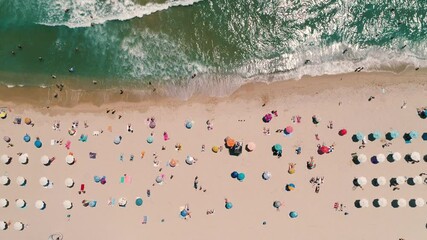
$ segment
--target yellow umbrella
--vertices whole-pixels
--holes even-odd
[[[7,117],[7,113],[5,111],[1,111],[0,114],[0,118],[5,119]]]
[[[214,153],[218,153],[219,149],[219,147],[218,146],[214,146],[213,145],[212,150]]]
[[[31,124],[31,122],[32,122],[30,118],[25,118],[24,122],[26,122],[24,123],[28,125]]]

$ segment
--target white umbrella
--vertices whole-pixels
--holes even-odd
[[[69,178],[66,178],[65,181],[65,185],[69,188],[73,187],[74,183],[73,179]]]
[[[405,183],[406,180],[405,177],[401,176],[398,176],[396,179],[396,183],[400,185],[404,183]]]
[[[161,176],[157,176],[156,178],[156,182],[159,184],[161,184],[163,181],[163,177]]]
[[[194,158],[190,156],[187,156],[186,160],[185,161],[188,165],[192,165],[194,162]]]
[[[126,198],[122,198],[124,197],[120,198],[118,202],[119,206],[123,206],[121,207],[126,206],[127,202]]]
[[[416,206],[421,207],[423,207],[425,204],[426,203],[424,199],[422,198],[417,198],[415,201]]]
[[[420,161],[421,159],[420,153],[418,152],[412,152],[410,156],[412,160],[416,161]]]
[[[16,183],[20,186],[24,186],[26,183],[26,179],[24,177],[20,176],[19,175],[16,179]]]
[[[416,176],[413,178],[413,182],[416,184],[422,184],[423,182],[423,180],[421,176]]]
[[[49,184],[49,180],[45,177],[41,177],[39,180],[39,183],[43,186],[47,186]]]
[[[381,163],[385,161],[386,159],[385,155],[383,154],[378,154],[376,157],[378,162]]]
[[[369,203],[367,199],[363,199],[359,200],[359,203],[362,208],[364,208],[369,207]]]
[[[359,177],[358,179],[357,177],[357,182],[359,186],[363,186],[367,184],[367,179],[364,177]]]
[[[3,198],[1,198],[0,201],[0,206],[3,207],[3,208],[8,206],[9,202],[7,199]]]
[[[364,154],[359,154],[357,158],[357,159],[359,163],[363,163],[367,161],[367,156]]]
[[[9,164],[11,160],[11,159],[8,155],[4,154],[0,157],[0,160],[5,164]]]
[[[45,202],[41,200],[37,200],[35,203],[35,207],[40,210],[43,210],[46,206]]]
[[[407,203],[408,202],[404,199],[403,198],[399,199],[397,203],[399,207],[406,207]]]
[[[67,164],[72,165],[75,161],[75,159],[73,155],[67,155],[65,159]]]
[[[26,153],[24,154],[21,155],[21,157],[20,155],[18,159],[21,164],[27,164],[28,162],[28,154]]]
[[[0,179],[1,184],[6,185],[7,185],[11,182],[10,181],[9,177],[5,176],[1,176]]]
[[[24,228],[24,224],[21,222],[15,222],[14,225],[14,229],[18,231],[22,231]]]
[[[263,172],[262,178],[265,180],[269,180],[271,177],[271,173],[267,171]]]
[[[15,203],[16,205],[16,207],[21,208],[25,207],[26,205],[26,204],[25,200],[21,199],[17,199]]]
[[[388,201],[384,198],[379,198],[378,201],[379,206],[382,207],[386,207],[388,203]]]
[[[44,155],[45,156],[42,156],[40,160],[43,165],[49,165],[50,161],[48,156]]]
[[[386,184],[386,180],[385,177],[381,176],[377,178],[377,183],[380,185],[385,185]]]
[[[0,229],[2,230],[6,230],[8,226],[6,222],[4,221],[0,221]]]
[[[401,158],[402,157],[400,153],[398,152],[394,152],[392,156],[393,160],[395,161],[399,161]]]
[[[64,208],[69,209],[71,209],[73,206],[72,202],[69,200],[65,200],[63,203]]]

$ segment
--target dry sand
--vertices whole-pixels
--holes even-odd
[[[374,188],[370,182],[374,177],[416,176],[427,170],[425,161],[415,164],[402,161],[391,163],[387,161],[376,165],[369,162],[359,165],[353,164],[351,153],[362,153],[370,157],[379,153],[387,154],[396,151],[407,154],[417,150],[423,157],[427,152],[421,134],[427,131],[426,120],[418,117],[416,109],[427,105],[426,71],[395,74],[379,73],[327,76],[270,84],[251,84],[243,87],[230,97],[222,99],[196,98],[187,102],[167,100],[134,103],[117,101],[99,107],[83,103],[71,108],[63,107],[60,103],[47,109],[37,101],[15,100],[11,89],[7,98],[16,103],[6,102],[3,94],[2,105],[11,108],[7,118],[0,121],[1,136],[10,136],[15,147],[10,147],[2,140],[0,153],[14,157],[9,165],[0,164],[1,175],[10,176],[10,186],[0,186],[0,198],[7,198],[10,202],[9,207],[0,209],[0,220],[15,222],[20,221],[27,225],[23,231],[15,231],[11,225],[6,231],[0,231],[0,239],[47,239],[50,234],[60,231],[66,239],[141,239],[284,239],[414,239],[427,239],[427,207],[394,208],[389,204],[394,199],[427,198],[426,184],[411,186],[404,183],[397,192],[387,185]],[[368,134],[377,130],[384,134],[392,129],[399,131],[401,136],[389,147],[383,148],[384,138],[368,143],[363,150],[350,137],[358,131]],[[245,143],[256,142],[256,150],[251,152],[244,151],[239,157],[231,156],[225,150],[217,154],[210,151],[213,145],[223,145],[227,135]],[[66,165],[65,158],[69,151],[62,145],[50,145],[51,139],[72,140],[71,149],[78,161],[72,166]],[[353,190],[353,177],[365,176],[369,182],[363,189]],[[11,122],[16,116],[32,118],[35,126],[15,125]],[[108,197],[129,199],[126,207],[108,206]],[[401,135],[412,130],[418,131],[421,136],[406,145]],[[333,153],[317,155],[317,144],[336,145]],[[309,180],[316,176],[325,178],[317,195]],[[374,208],[371,202],[378,197],[385,197],[389,202],[386,208]],[[280,159],[272,155],[271,147],[278,142],[285,148]],[[41,176],[47,176],[54,184],[52,189],[45,189],[38,183]],[[180,217],[180,207],[189,204],[192,218],[185,220]],[[278,110],[278,115],[269,123],[263,123],[261,117],[272,110]],[[293,126],[295,132],[289,137],[275,131],[289,125]],[[20,165],[17,152],[29,153],[29,165]],[[43,166],[39,160],[43,154],[57,159],[49,166]],[[353,202],[363,198],[369,199],[369,208],[356,208]],[[75,120],[80,121],[76,136],[69,136],[67,131]],[[247,178],[241,182],[230,177],[232,171],[244,172]],[[306,169],[306,161],[313,155],[318,167],[312,170]],[[24,188],[15,183],[16,176],[25,176],[29,182]],[[18,198],[26,199],[27,207],[19,210],[13,201]],[[43,211],[35,209],[34,204],[38,199],[46,201],[47,207]],[[157,125],[154,131],[147,126],[146,118],[155,116]],[[123,173],[132,176],[132,184],[121,184],[119,180]],[[81,203],[83,199],[98,201],[95,208],[83,207]],[[195,190],[192,183],[196,175],[206,192]],[[71,189],[65,187],[64,179],[71,176],[77,184]],[[159,174],[165,174],[165,184],[152,186]],[[94,175],[106,176],[107,184],[94,183]],[[68,198],[75,206],[70,210],[65,210],[61,203]],[[184,163],[188,154],[199,160],[191,166]],[[291,175],[286,171],[290,162],[296,163],[296,173]],[[346,207],[342,213],[333,209],[335,202],[343,203]],[[37,150],[33,143],[36,136],[40,137],[44,145]],[[176,168],[165,166],[171,158],[180,161]],[[295,183],[296,189],[290,192],[283,190],[286,183]],[[54,131],[51,124],[59,119],[61,123],[61,131]],[[310,120],[314,113],[323,120],[316,126]],[[273,177],[267,181],[261,178],[263,171],[270,171]],[[272,206],[277,199],[285,204],[278,211]],[[208,132],[205,121],[209,119],[213,121],[214,129]],[[157,153],[160,167],[153,167],[153,153]],[[228,210],[224,206],[224,197],[233,203],[233,208]],[[140,208],[135,205],[135,197],[142,197],[144,203]],[[21,138],[27,133],[32,136],[31,143],[25,143]],[[192,129],[185,129],[185,120],[195,121]],[[78,141],[80,134],[87,134],[89,140],[85,143]],[[81,182],[85,184],[87,193],[78,195]],[[338,136],[338,130],[345,127],[348,131],[347,136]],[[291,116],[302,116],[301,123],[292,123]],[[124,137],[118,146],[112,142],[117,135]],[[154,134],[154,144],[148,144],[146,140],[150,133]],[[300,217],[293,219],[289,217],[290,211],[297,211]],[[129,122],[135,131],[131,134],[125,129]],[[170,140],[163,141],[163,131],[168,131]],[[89,159],[89,151],[98,153],[96,159]],[[302,154],[295,154],[295,146],[302,146]],[[182,144],[182,151],[176,151],[174,147],[177,142]],[[99,136],[92,136],[92,131],[104,130]],[[106,113],[105,109],[117,109],[116,114]],[[263,134],[263,127],[270,128],[270,135]],[[205,215],[208,209],[216,209],[213,215]],[[143,216],[148,216],[148,224],[141,224]],[[329,120],[335,124],[332,130],[327,128]],[[129,161],[129,154],[135,154],[135,161]],[[401,109],[402,101],[407,101],[407,108]],[[142,149],[146,153],[142,160],[139,155]],[[201,152],[201,145],[206,144],[206,152]],[[146,189],[151,189],[151,197],[147,197]],[[124,153],[124,161],[119,160],[120,153]],[[372,101],[368,101],[369,96],[376,96]],[[319,135],[320,141],[315,140],[315,134]],[[84,128],[84,120],[90,125]]]

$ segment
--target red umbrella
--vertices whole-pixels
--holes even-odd
[[[287,126],[285,129],[285,133],[287,134],[291,134],[293,131],[293,127],[291,126]]]
[[[330,152],[329,151],[329,147],[325,146],[323,146],[319,148],[319,153],[322,154]]]
[[[339,131],[339,135],[342,136],[346,135],[347,134],[347,130],[346,129],[342,129]]]

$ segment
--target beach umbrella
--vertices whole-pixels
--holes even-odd
[[[9,143],[11,140],[12,139],[8,136],[4,136],[4,138],[3,138],[5,142]]]
[[[97,201],[90,201],[89,204],[89,206],[93,208],[94,207],[96,207]]]
[[[190,156],[187,156],[186,160],[185,161],[188,165],[192,165],[194,162],[194,158]]]
[[[398,176],[396,179],[396,183],[400,185],[404,183],[406,179],[404,179],[406,178],[402,176]]]
[[[412,160],[416,161],[420,161],[421,159],[420,153],[418,152],[412,152],[410,156]]]
[[[359,163],[363,163],[367,161],[367,156],[364,154],[359,154],[357,157],[357,159]]]
[[[18,231],[22,231],[24,228],[24,224],[21,222],[15,222],[14,225],[14,229]]]
[[[73,206],[72,202],[69,200],[65,200],[64,202],[63,200],[63,205],[65,209],[71,209]]]
[[[123,197],[121,197],[118,202],[119,206],[124,207],[127,205],[127,199]]]
[[[35,147],[37,148],[41,148],[42,147],[42,143],[38,138],[34,143]]]
[[[70,155],[67,155],[65,159],[67,164],[71,165],[74,164],[75,160],[74,156],[69,154]]]
[[[49,184],[49,180],[45,177],[42,177],[39,179],[39,183],[43,186],[45,187]]]
[[[8,227],[7,223],[4,221],[0,221],[0,229],[2,230],[6,230]]]
[[[423,180],[421,176],[416,176],[413,178],[413,182],[416,184],[422,184],[423,182]]]
[[[193,125],[194,124],[190,121],[187,121],[185,125],[187,129],[191,129]]]
[[[226,140],[226,146],[229,148],[233,147],[235,144],[235,140],[233,138],[229,137],[227,137]]]
[[[219,149],[219,147],[218,146],[214,146],[213,145],[212,150],[214,153],[218,153]]]
[[[32,122],[31,118],[28,118],[28,117],[24,119],[24,123],[28,125],[30,125]]]
[[[393,160],[395,161],[399,161],[401,158],[402,157],[400,153],[398,152],[394,152],[392,156]]]
[[[278,151],[282,151],[282,146],[279,144],[275,144],[274,146],[274,150],[278,152]]]
[[[148,141],[146,142],[150,144],[153,143],[154,139],[153,136],[148,136],[150,137],[147,137],[146,141]]]
[[[9,202],[7,199],[3,198],[1,198],[0,201],[0,206],[4,208],[8,206]]]
[[[272,119],[272,114],[268,113],[269,114],[264,115],[263,120],[266,124],[267,123],[271,121]]]
[[[357,179],[357,183],[359,186],[363,186],[367,184],[367,179],[364,177],[358,177]]]
[[[382,134],[380,133],[382,132],[376,131],[373,133],[372,134],[373,139],[375,139],[376,140],[380,138]]]
[[[226,210],[227,209],[231,209],[233,206],[233,204],[232,203],[227,201],[225,205]]]
[[[40,210],[41,210],[45,209],[46,205],[44,201],[40,200],[37,200],[35,203],[35,207]]]
[[[290,217],[293,218],[297,218],[298,217],[298,213],[295,211],[291,211],[289,214]]]
[[[24,177],[20,176],[19,175],[16,179],[16,183],[20,186],[24,186],[26,183],[26,179]]]
[[[15,202],[17,208],[23,208],[27,205],[26,204],[25,200],[21,199],[17,199]]]
[[[397,201],[398,206],[401,207],[406,207],[407,203],[407,201],[405,199],[401,198]]]
[[[5,176],[1,176],[0,179],[1,184],[3,185],[7,185],[11,182],[10,181],[9,177]]]
[[[243,173],[238,173],[237,179],[240,181],[243,181],[245,178],[245,174]]]
[[[152,130],[153,129],[157,126],[156,125],[155,121],[150,121],[149,126]]]
[[[0,114],[0,118],[5,119],[7,116],[7,112],[3,111],[1,111]]]
[[[425,204],[426,203],[424,199],[422,198],[417,198],[415,201],[415,203],[417,207],[423,207]]]
[[[50,163],[49,157],[47,155],[43,155],[40,160],[43,165],[48,166]]]
[[[410,131],[409,135],[411,139],[416,139],[418,136],[418,132],[414,131]]]
[[[380,185],[385,185],[386,183],[386,178],[382,176],[381,176],[377,178],[377,183]]]
[[[380,163],[381,163],[385,161],[386,159],[385,155],[383,154],[378,154],[377,156],[376,154],[376,158],[379,164]]]
[[[338,134],[341,136],[343,136],[347,134],[347,130],[346,129],[343,129],[339,130]]]
[[[144,203],[143,202],[142,198],[138,197],[139,198],[136,198],[135,202],[136,206],[140,206]]]
[[[286,134],[290,134],[294,131],[292,126],[288,126],[284,129],[284,133]]]
[[[289,184],[287,184],[285,188],[287,192],[288,191],[291,191],[295,189],[296,188],[295,184],[291,183]]]
[[[233,178],[237,178],[239,173],[237,171],[233,171],[231,174],[232,179]]]
[[[23,138],[23,139],[25,142],[29,142],[31,139],[31,138],[27,133]]]
[[[425,141],[427,141],[427,132],[426,132],[422,134],[422,139]]]
[[[367,199],[363,199],[359,200],[359,203],[362,208],[364,208],[369,207],[369,203]]]
[[[18,159],[18,161],[22,164],[27,164],[28,162],[28,154],[25,153],[25,154],[20,155]]]
[[[65,181],[65,186],[69,188],[73,187],[74,186],[74,182],[72,178],[66,178]]]
[[[355,134],[355,138],[356,136],[357,141],[361,141],[364,137],[363,133],[359,132]]]
[[[249,142],[246,146],[246,148],[248,151],[252,151],[255,150],[256,146],[257,145],[253,142]]]
[[[279,201],[274,201],[273,206],[277,209],[279,209],[282,205],[283,204]]]
[[[399,135],[399,133],[398,132],[393,130],[394,131],[390,131],[389,133],[390,139],[394,139],[398,137]]]
[[[114,144],[118,145],[119,144],[120,144],[122,137],[121,136],[117,136],[114,138],[114,142],[113,140]]]
[[[185,209],[184,209],[180,212],[180,216],[185,218],[188,214],[187,210]]]
[[[386,207],[388,203],[386,199],[384,198],[379,198],[378,201],[378,205],[381,207]]]
[[[329,147],[325,146],[321,146],[319,149],[319,153],[322,154],[330,152],[329,151]]]
[[[11,157],[7,156],[9,155],[3,154],[0,158],[1,161],[5,164],[9,164],[11,161]]]
[[[161,184],[163,181],[163,177],[161,176],[157,176],[155,180],[158,184]]]
[[[267,171],[265,171],[264,173],[263,171],[262,178],[265,180],[269,180],[271,177],[271,173]]]
[[[174,167],[176,167],[177,163],[178,162],[174,159],[171,159],[169,162],[169,166]]]
[[[94,176],[94,181],[97,183],[99,183],[101,179],[99,176]]]

